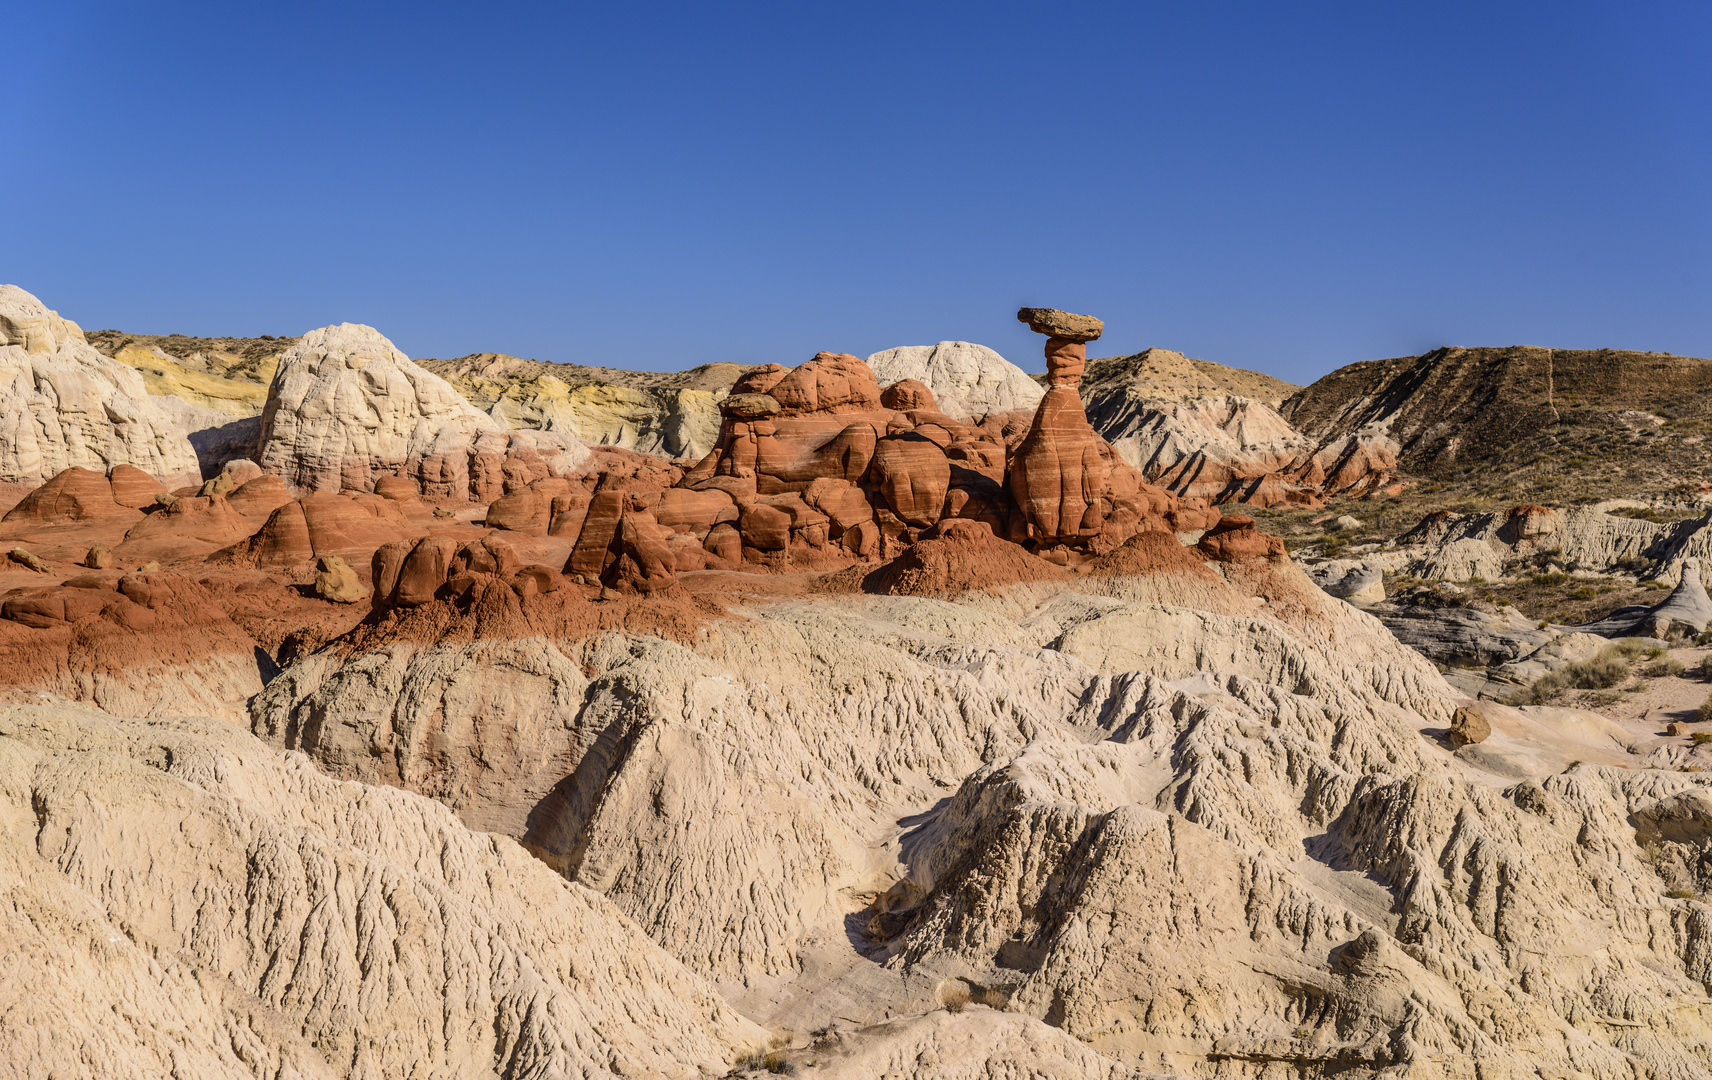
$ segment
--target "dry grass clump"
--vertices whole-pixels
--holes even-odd
[[[771,1074],[793,1074],[797,1071],[795,1065],[787,1060],[783,1050],[786,1040],[779,1038],[773,1038],[770,1043],[770,1048],[765,1050],[755,1049],[739,1055],[734,1063],[735,1069],[751,1071],[759,1070]]]
[[[967,1008],[972,996],[969,985],[961,980],[951,980],[940,988],[939,997],[946,1011],[953,1013],[961,1013]]]
[[[1606,648],[1590,659],[1573,663],[1543,676],[1511,698],[1510,704],[1546,704],[1573,690],[1599,691],[1615,688],[1628,680],[1631,673],[1631,659],[1656,651],[1631,638]]]
[[[1651,663],[1644,670],[1644,674],[1655,677],[1679,677],[1683,675],[1686,669],[1682,662],[1673,657],[1666,656]]]

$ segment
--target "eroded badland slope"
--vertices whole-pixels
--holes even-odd
[[[58,379],[123,406],[51,412],[44,390],[27,399],[79,457],[54,469],[0,444],[0,465],[21,476],[0,525],[10,555],[0,566],[0,1076],[687,1077],[781,1074],[832,1077],[1709,1077],[1712,1044],[1712,784],[1688,738],[1653,735],[1572,701],[1509,705],[1399,638],[1363,569],[1341,599],[1337,559],[1297,558],[1252,520],[1166,485],[1102,435],[1084,401],[1135,381],[1084,357],[1100,320],[1043,308],[1019,315],[1046,338],[1042,384],[966,341],[629,384],[491,355],[418,365],[370,326],[324,326],[271,351],[234,342],[165,351],[178,364],[275,363],[243,454],[217,461],[69,321],[18,290],[0,297],[0,352],[19,394]],[[1650,560],[1675,599],[1635,616],[1644,633],[1679,636],[1712,617],[1699,576],[1712,531],[1540,507],[1486,518],[1436,518],[1397,547],[1410,566],[1505,574],[1534,558]],[[663,456],[590,434],[578,389],[703,395],[700,454]],[[1368,427],[1307,439],[1260,486],[1322,498],[1386,445],[1352,390],[1341,410]],[[1600,636],[1524,623],[1544,640],[1530,673]],[[1236,475],[1240,456],[1189,443],[1186,419],[1169,436]],[[1273,409],[1261,382],[1212,391]],[[621,419],[622,431],[667,442],[672,428]],[[200,464],[202,480],[151,473],[162,462]]]

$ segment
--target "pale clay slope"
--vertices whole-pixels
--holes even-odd
[[[0,285],[0,481],[39,484],[73,465],[103,472],[117,464],[132,464],[174,485],[200,481],[197,459],[184,430],[149,396],[143,378],[135,369],[104,356],[85,342],[82,330],[15,285]]]
[[[299,755],[282,756],[228,725],[202,720],[127,721],[64,704],[0,709],[0,905],[0,950],[9,972],[0,982],[0,1075],[74,1077],[607,1077],[723,1075],[734,1047],[762,1045],[766,1035],[727,1007],[705,982],[653,945],[606,899],[556,876],[509,839],[469,831],[437,804],[404,791],[331,781]]]
[[[1438,673],[1365,615],[1315,590],[1295,568],[1263,573],[1232,566],[1230,586],[1191,586],[1142,578],[1082,582],[1095,596],[1043,586],[963,602],[867,597],[769,603],[710,626],[694,648],[615,634],[586,640],[562,663],[540,642],[532,666],[484,647],[386,648],[341,678],[335,661],[315,656],[275,681],[253,706],[257,733],[303,747],[338,773],[419,783],[469,817],[515,833],[573,879],[601,892],[747,1014],[775,1029],[851,1028],[842,1046],[892,1054],[887,1016],[933,1011],[946,979],[961,978],[1130,1068],[1257,1077],[1277,1063],[1345,1062],[1361,1076],[1404,1065],[1412,1076],[1572,1074],[1705,1076],[1712,1047],[1712,916],[1667,890],[1712,886],[1694,866],[1708,840],[1638,843],[1629,815],[1707,783],[1696,775],[1621,768],[1647,763],[1564,710],[1497,711],[1491,746],[1454,756],[1431,734],[1448,726],[1452,702]],[[824,1046],[792,1052],[801,1065],[832,1058]],[[543,797],[553,771],[570,778]]]

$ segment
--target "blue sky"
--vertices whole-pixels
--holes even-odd
[[[341,320],[375,324],[413,357],[497,351],[552,360],[671,370],[717,360],[798,363],[822,348],[856,353],[944,339],[978,340],[1037,370],[1040,342],[1012,317],[1020,304],[1066,307],[1106,319],[1101,356],[1156,345],[1305,382],[1345,363],[1453,344],[1636,348],[1712,357],[1712,5],[1701,3],[703,4],[127,4],[63,2],[14,5],[0,78],[10,134],[0,173],[0,280],[18,283],[86,327],[198,334],[286,334]]]

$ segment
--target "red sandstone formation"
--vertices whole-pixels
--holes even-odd
[[[123,465],[108,474],[71,468],[27,496],[3,519],[6,535],[25,539],[52,576],[89,558],[115,566],[94,589],[80,567],[65,584],[42,587],[40,575],[0,598],[1,638],[102,621],[131,633],[152,633],[148,607],[117,587],[121,571],[149,563],[192,568],[256,647],[280,657],[319,647],[363,616],[446,630],[469,612],[530,625],[617,626],[657,618],[680,631],[707,616],[680,583],[680,575],[701,573],[700,591],[742,589],[745,574],[837,572],[844,586],[942,595],[1021,582],[1070,580],[1070,572],[1210,578],[1202,560],[1265,560],[1282,554],[1281,543],[1205,504],[1147,484],[1089,426],[1077,396],[1085,341],[1098,336],[1099,320],[1046,310],[1023,313],[1048,338],[1049,390],[1025,426],[1013,416],[983,427],[947,416],[926,386],[908,379],[882,388],[862,359],[824,352],[794,370],[771,365],[749,371],[722,402],[723,426],[714,451],[689,470],[617,448],[591,448],[584,471],[557,476],[522,452],[469,465],[483,477],[466,488],[492,493],[485,515],[429,513],[431,499],[462,496],[419,487],[432,461],[414,475],[376,477],[373,492],[319,492],[294,500],[282,479],[243,461],[173,499],[147,474]],[[1196,551],[1178,539],[1208,529]],[[804,587],[756,582],[765,592]],[[153,578],[132,573],[133,593]]]
[[[147,492],[147,499],[139,499],[153,480],[147,474],[130,466],[119,466],[113,472],[118,473],[116,493],[114,476],[79,467],[65,469],[28,494],[0,519],[0,536],[13,539],[32,527],[78,522],[136,520],[140,515],[140,506],[153,504],[155,493],[165,491],[156,481]],[[119,493],[127,500],[119,501]]]
[[[242,566],[282,567],[305,566],[324,556],[340,556],[355,565],[365,565],[376,547],[400,537],[419,534],[422,530],[410,522],[393,501],[374,494],[339,494],[318,492],[284,504],[273,511],[258,531],[220,553],[220,561]]]
[[[1209,558],[1218,562],[1237,562],[1259,558],[1263,559],[1282,558],[1287,554],[1281,538],[1261,533],[1252,518],[1240,515],[1226,515],[1200,538],[1196,547]]]
[[[114,556],[123,563],[143,563],[151,560],[170,561],[202,557],[249,537],[256,523],[241,513],[222,495],[178,497],[172,504],[156,510],[126,532],[124,541],[114,548]]]
[[[1551,508],[1534,504],[1523,504],[1511,508],[1507,513],[1505,522],[1500,531],[1500,536],[1507,542],[1518,546],[1535,547],[1541,539],[1555,534],[1558,527],[1558,517]]]

